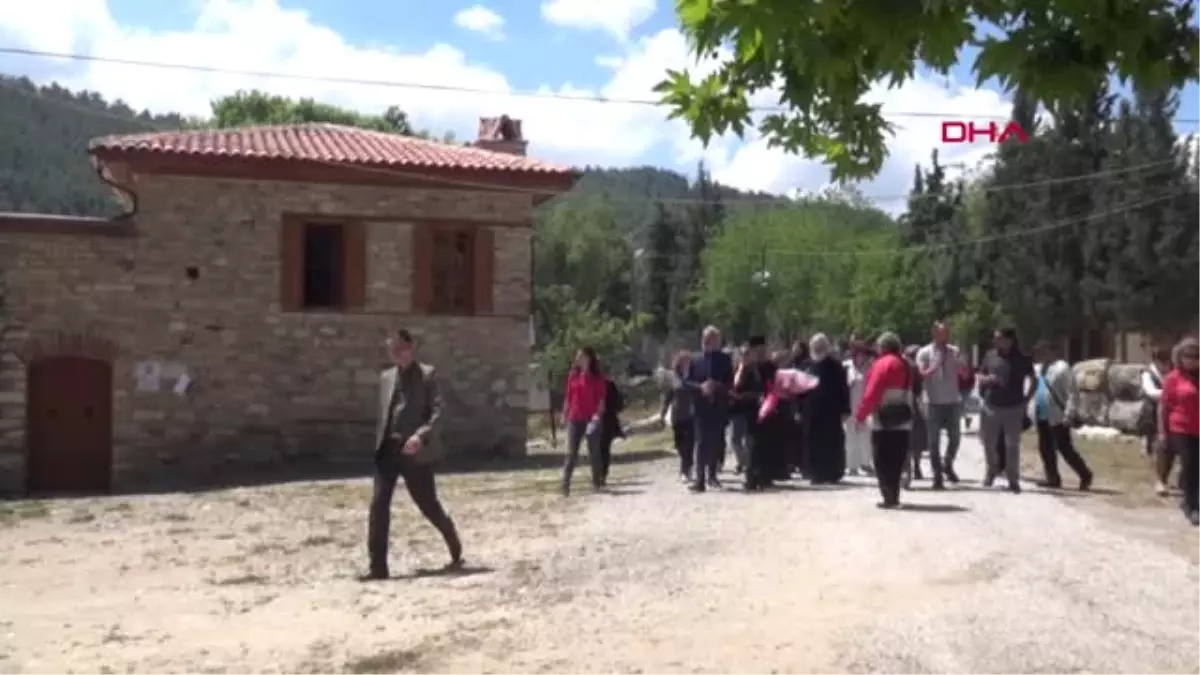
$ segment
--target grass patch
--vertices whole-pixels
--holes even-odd
[[[1097,496],[1114,506],[1131,509],[1177,507],[1178,495],[1162,498],[1154,494],[1155,477],[1152,459],[1142,455],[1140,444],[1137,439],[1122,437],[1107,439],[1087,438],[1075,433],[1074,439],[1075,446],[1094,473]],[[1039,452],[1036,432],[1031,431],[1022,436],[1022,475],[1042,477],[1044,472]],[[1064,486],[1072,486],[1077,482],[1074,473],[1059,457],[1058,463]]]
[[[45,501],[35,500],[31,501],[20,501],[4,503],[0,503],[0,525],[13,525],[23,521],[43,519],[48,518],[51,514],[51,509]]]

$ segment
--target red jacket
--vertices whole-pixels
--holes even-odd
[[[1170,434],[1195,437],[1200,436],[1200,392],[1196,380],[1177,369],[1173,369],[1163,380],[1160,404],[1165,415],[1166,431]]]
[[[863,423],[876,411],[888,392],[893,391],[906,397],[912,383],[912,372],[909,364],[899,356],[894,354],[884,354],[873,363],[866,376],[863,395],[854,417],[859,423]]]
[[[587,372],[572,372],[567,379],[564,404],[566,416],[569,421],[585,422],[602,413],[607,391],[607,378],[602,375],[598,375]]]

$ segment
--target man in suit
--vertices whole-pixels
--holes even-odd
[[[734,373],[732,356],[722,351],[722,335],[715,326],[707,326],[702,333],[702,344],[703,354],[691,364],[687,381],[699,389],[700,393],[695,402],[696,444],[694,466],[694,480],[690,488],[693,492],[704,492],[707,486],[720,487],[718,473],[725,443],[725,433],[729,411],[729,395],[733,385]]]
[[[1094,476],[1083,458],[1073,445],[1071,427],[1077,415],[1078,403],[1078,390],[1073,373],[1068,363],[1059,357],[1056,344],[1043,340],[1034,345],[1033,354],[1035,362],[1035,393],[1030,405],[1030,418],[1036,421],[1039,448],[1044,470],[1044,479],[1039,485],[1044,488],[1057,489],[1061,487],[1062,481],[1058,468],[1058,455],[1062,455],[1063,459],[1079,477],[1079,489],[1085,491],[1090,488]]]
[[[415,357],[416,344],[411,334],[403,329],[395,332],[387,342],[389,355],[394,364],[380,374],[378,413],[374,450],[376,466],[368,529],[369,571],[364,580],[386,579],[389,575],[388,556],[391,505],[397,481],[402,476],[411,498],[425,518],[439,530],[451,554],[448,569],[462,567],[462,547],[454,524],[438,499],[432,463],[440,457],[441,446],[435,441],[442,405],[432,366],[418,362]]]

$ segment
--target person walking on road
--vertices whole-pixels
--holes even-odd
[[[849,475],[854,476],[873,473],[871,454],[871,433],[867,425],[857,422],[852,416],[845,424],[847,466]],[[861,344],[853,343],[848,350],[850,357],[843,363],[847,376],[851,412],[857,410],[865,389],[865,378],[870,365],[868,353]]]
[[[1139,422],[1144,438],[1144,450],[1147,456],[1152,456],[1156,478],[1155,493],[1163,498],[1169,494],[1168,484],[1176,458],[1170,453],[1165,444],[1158,444],[1158,407],[1161,400],[1164,377],[1171,369],[1171,352],[1169,348],[1157,347],[1152,352],[1151,361],[1141,375],[1141,387],[1145,401],[1143,416],[1146,420]]]
[[[408,331],[402,329],[395,332],[387,342],[388,353],[394,365],[380,374],[377,424],[375,438],[375,471],[368,526],[369,571],[362,580],[386,580],[389,576],[388,557],[391,507],[397,482],[402,476],[407,491],[420,512],[441,534],[449,552],[450,562],[446,569],[455,569],[462,566],[462,546],[454,523],[439,500],[432,465],[440,456],[442,448],[436,441],[436,433],[442,413],[442,404],[433,367],[415,359],[416,342]]]
[[[898,336],[893,333],[883,333],[878,340],[879,356],[870,367],[866,377],[864,394],[855,413],[855,420],[861,424],[870,421],[873,456],[877,480],[882,498],[879,508],[890,509],[898,507],[900,502],[901,480],[904,466],[909,457],[909,445],[915,409],[915,402],[911,393],[913,372],[910,366],[901,356],[902,345]]]
[[[702,343],[703,353],[700,358],[692,362],[687,380],[700,388],[700,395],[695,400],[696,448],[693,466],[694,476],[690,489],[694,492],[704,492],[707,487],[719,488],[718,467],[719,456],[724,445],[729,405],[729,393],[733,386],[734,374],[732,358],[722,350],[722,335],[715,326],[707,326],[702,333]]]
[[[819,333],[810,340],[811,362],[807,371],[818,379],[817,387],[806,394],[803,400],[804,430],[806,434],[805,442],[809,457],[808,464],[809,478],[813,485],[836,484],[842,480],[846,471],[846,454],[844,425],[850,416],[849,395],[846,372],[840,361],[831,355],[829,339],[823,334]]]
[[[603,470],[600,448],[600,436],[604,410],[604,403],[607,396],[607,381],[595,352],[591,347],[582,347],[577,353],[566,384],[563,418],[567,433],[568,449],[563,472],[561,488],[563,496],[569,496],[572,476],[580,454],[580,446],[586,441],[591,466],[593,486],[598,489],[601,485]]]
[[[949,343],[950,331],[946,321],[937,321],[932,328],[932,341],[917,352],[916,359],[919,374],[924,382],[923,392],[928,448],[933,479],[933,489],[942,489],[943,479],[955,484],[959,481],[953,467],[961,440],[962,408],[962,397],[960,391],[960,375],[964,366],[957,348]],[[948,443],[944,456],[940,451],[940,436],[944,429]]]
[[[695,400],[700,390],[686,379],[692,362],[691,353],[685,350],[676,355],[672,368],[672,386],[668,389],[664,398],[661,416],[664,423],[669,423],[671,429],[675,448],[680,458],[680,479],[684,484],[691,482],[696,441]]]
[[[1174,349],[1174,369],[1164,378],[1159,411],[1159,443],[1165,446],[1162,450],[1178,456],[1181,464],[1181,477],[1183,485],[1182,509],[1190,522],[1194,525],[1200,524],[1200,503],[1198,493],[1200,486],[1200,388],[1200,345],[1195,338],[1188,337],[1181,341]]]
[[[1056,344],[1044,340],[1034,344],[1033,355],[1036,362],[1035,373],[1036,387],[1030,417],[1035,420],[1044,479],[1038,486],[1051,489],[1061,488],[1062,482],[1058,467],[1059,454],[1078,476],[1080,491],[1087,491],[1093,482],[1093,473],[1074,446],[1071,429],[1077,416],[1079,394],[1074,376],[1068,363],[1059,357]]]
[[[1020,493],[1020,442],[1027,418],[1026,411],[1034,390],[1026,386],[1033,375],[1033,361],[1020,350],[1015,329],[1003,328],[994,333],[994,348],[988,352],[982,363],[979,381],[983,394],[981,421],[982,442],[988,454],[988,469],[983,485],[990,488],[998,474],[999,442],[1003,436],[1004,467],[1009,490],[1015,494]]]

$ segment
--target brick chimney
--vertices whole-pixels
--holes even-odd
[[[512,119],[506,115],[498,117],[481,117],[477,139],[474,143],[475,147],[496,152],[500,152],[522,156],[526,155],[527,143],[522,136],[521,121]]]

